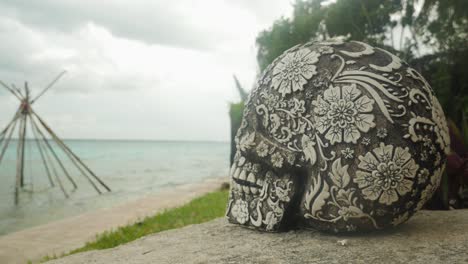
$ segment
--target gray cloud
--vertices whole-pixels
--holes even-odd
[[[160,1],[87,0],[75,1],[47,0],[40,1],[4,0],[0,2],[0,80],[21,85],[26,79],[36,94],[63,69],[70,71],[34,107],[61,136],[67,138],[96,138],[218,140],[227,140],[229,135],[228,102],[238,100],[231,74],[236,73],[246,87],[250,87],[256,74],[255,49],[255,35],[287,10],[282,12],[283,0],[270,1],[258,0],[254,2],[245,0],[221,1],[164,0]],[[18,106],[17,100],[0,89],[0,129],[8,121]]]
[[[267,27],[271,26],[272,21],[279,18],[278,14],[282,14],[284,16],[289,16],[292,11],[292,4],[295,2],[292,0],[283,0],[279,1],[265,0],[232,0],[231,3],[245,9],[250,11],[259,21],[259,22]]]
[[[177,5],[171,0],[157,1],[146,1],[138,0],[134,1],[112,0],[93,1],[89,0],[75,1],[49,0],[36,1],[18,0],[5,0],[0,3],[0,11],[2,15],[15,18],[30,26],[52,30],[67,32],[75,30],[87,23],[94,23],[108,29],[114,34],[125,38],[141,40],[151,44],[157,44],[199,49],[211,49],[218,38],[210,31],[209,26],[203,27],[196,26],[193,22],[196,16],[181,11],[180,6],[188,2],[179,0]]]
[[[51,92],[63,93],[74,92],[85,93],[95,90],[137,90],[148,87],[148,80],[139,75],[137,70],[129,71],[124,71],[115,66],[115,60],[110,54],[106,54],[111,36],[101,30],[89,30],[86,26],[82,29],[70,34],[60,34],[42,33],[32,29],[10,18],[0,18],[0,35],[5,37],[0,46],[0,79],[9,85],[14,84],[22,87],[27,80],[33,92],[38,92],[46,85],[59,73],[65,69],[69,71]],[[158,78],[155,73],[150,80],[152,84],[158,84]],[[0,92],[0,96],[11,95],[2,88]]]
[[[7,19],[0,19],[0,35],[3,36],[0,47],[0,53],[2,56],[0,62],[0,67],[7,68],[11,71],[16,71],[24,69],[31,61],[28,55],[32,52],[37,49],[37,45],[41,45],[41,39],[33,34],[32,32],[18,26],[18,25],[15,21]]]

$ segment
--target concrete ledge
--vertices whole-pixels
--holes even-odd
[[[365,235],[339,236],[323,234],[316,231],[306,230],[291,231],[286,233],[262,233],[229,224],[222,218],[204,224],[189,226],[181,229],[168,231],[146,237],[125,245],[113,249],[98,251],[86,252],[50,262],[55,264],[62,263],[219,263],[427,263],[468,263],[468,210],[457,210],[453,211],[421,211],[408,222],[395,229]]]

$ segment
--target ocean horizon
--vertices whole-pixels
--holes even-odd
[[[58,186],[51,186],[34,139],[28,139],[26,144],[25,171],[25,189],[21,192],[19,205],[14,206],[14,193],[16,169],[16,149],[17,139],[9,144],[5,157],[0,166],[0,235],[5,234],[98,209],[111,207],[149,195],[156,194],[162,190],[181,185],[200,182],[212,178],[227,176],[229,168],[229,159],[230,143],[221,141],[204,141],[137,139],[64,139],[65,143],[111,188],[112,192],[99,195],[81,174],[78,170],[70,169],[70,174],[77,184],[79,188],[66,199]],[[64,154],[55,148],[67,168],[73,168],[72,163],[66,159]],[[72,186],[62,174],[62,181],[70,194]]]

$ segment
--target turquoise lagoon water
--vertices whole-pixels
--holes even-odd
[[[66,199],[58,186],[51,188],[47,175],[41,162],[40,155],[32,140],[26,146],[25,190],[21,192],[19,205],[14,206],[14,193],[16,162],[16,142],[12,141],[5,157],[0,166],[0,235],[86,212],[94,209],[110,207],[148,195],[155,194],[164,189],[179,185],[200,182],[209,178],[224,177],[228,174],[229,160],[229,143],[213,142],[145,141],[111,141],[89,140],[66,140],[65,142],[113,191],[99,196],[79,172],[75,170],[69,170],[78,184],[78,190],[72,193],[70,198]],[[63,176],[62,180],[69,191],[72,187]],[[71,162],[65,162],[66,167],[71,168]]]

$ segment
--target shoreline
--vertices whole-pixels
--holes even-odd
[[[197,197],[215,190],[219,188],[223,182],[228,182],[228,177],[217,177],[215,178],[210,178],[198,183],[192,183],[161,190],[158,194],[146,196],[133,201],[128,202],[108,208],[95,210],[74,216],[0,236],[0,263],[16,263],[20,262],[24,263],[30,260],[34,262],[39,260],[46,255],[59,255],[82,246],[88,241],[94,239],[97,234],[121,226],[131,224],[147,216],[151,216],[166,209],[180,206],[192,200]]]

